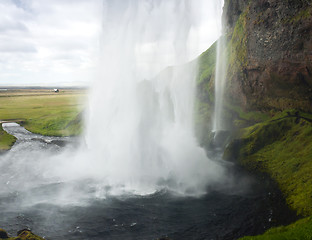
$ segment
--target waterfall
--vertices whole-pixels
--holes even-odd
[[[224,94],[226,82],[227,63],[226,46],[226,38],[222,24],[219,27],[221,31],[221,36],[218,40],[217,45],[216,68],[215,73],[215,101],[213,121],[213,132],[217,133],[218,132],[223,130],[227,130],[224,122],[223,112],[224,98]]]
[[[123,191],[154,191],[165,187],[181,193],[204,192],[208,185],[218,181],[223,171],[222,167],[207,158],[204,150],[198,146],[193,130],[193,106],[195,90],[196,63],[183,64],[190,61],[189,50],[191,35],[195,30],[194,21],[199,1],[180,0],[176,1],[162,0],[158,1],[104,1],[105,14],[103,20],[103,33],[101,41],[102,48],[98,75],[91,91],[91,95],[88,126],[86,136],[86,140],[89,150],[86,157],[88,160],[81,169],[96,178],[100,179],[103,184],[119,188]],[[168,68],[156,77],[153,77],[162,67],[175,64],[180,66]]]
[[[19,145],[5,157],[4,163],[9,165],[13,163],[8,173],[12,178],[6,187],[10,190],[11,186],[32,188],[51,184],[57,186],[57,191],[52,193],[51,201],[61,204],[81,202],[83,198],[104,198],[108,195],[133,194],[148,194],[165,189],[179,194],[196,195],[203,194],[216,183],[220,183],[223,178],[225,170],[221,163],[209,159],[204,151],[198,144],[194,134],[193,110],[197,69],[197,62],[193,60],[203,49],[194,53],[195,45],[200,42],[200,15],[205,15],[207,11],[202,6],[210,6],[206,0],[104,0],[103,5],[103,19],[102,34],[100,39],[99,62],[92,86],[89,93],[89,107],[84,112],[86,123],[83,144],[78,150],[68,147],[60,151],[35,150],[28,148],[27,142]],[[25,204],[42,201],[41,194],[28,198]],[[22,169],[27,169],[23,175],[19,174]]]

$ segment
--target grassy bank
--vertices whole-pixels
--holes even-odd
[[[312,180],[311,176],[312,168],[312,115],[294,110],[289,110],[279,114],[268,120],[240,130],[235,138],[228,146],[224,154],[225,159],[237,159],[241,165],[254,172],[263,172],[269,174],[270,177],[277,182],[279,187],[283,193],[289,207],[296,211],[299,216],[309,217],[286,227],[275,228],[260,236],[256,237],[244,238],[245,239],[311,239],[311,230],[306,231],[312,224],[311,215],[312,217]],[[299,236],[294,238],[297,234]]]
[[[4,131],[1,124],[0,125],[0,153],[5,151],[9,150],[14,143],[15,143],[16,139],[14,136],[10,135]]]
[[[259,236],[248,236],[240,239],[243,240],[311,240],[312,238],[312,217],[307,217],[309,218],[302,219],[290,225],[273,228],[269,230],[264,234]]]
[[[30,131],[44,135],[64,136],[73,135],[77,135],[82,132],[81,123],[81,111],[83,111],[86,92],[85,90],[62,90],[58,93],[55,93],[50,90],[40,89],[39,90],[33,89],[26,89],[24,90],[11,90],[0,92],[0,120],[16,120],[20,121],[24,127]]]

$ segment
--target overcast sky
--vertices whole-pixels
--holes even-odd
[[[107,4],[103,4],[103,0],[0,0],[0,85],[72,85],[87,84],[92,81],[99,57],[102,27],[103,13]],[[219,34],[217,13],[220,9],[220,0],[207,0],[198,5],[198,16],[196,28],[199,32],[196,47],[192,48],[191,57],[195,57],[208,48],[217,38]],[[120,5],[124,2],[120,0]]]

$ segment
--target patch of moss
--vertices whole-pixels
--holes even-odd
[[[44,240],[44,238],[42,238],[34,234],[29,230],[25,229],[20,231],[18,231],[17,235],[19,236],[15,237],[9,237],[5,230],[1,229],[0,230],[0,240],[33,240]]]
[[[249,12],[249,7],[246,8],[246,9],[240,16],[236,23],[234,28],[233,33],[229,42],[228,50],[229,67],[228,69],[230,70],[228,74],[233,75],[237,71],[243,67],[247,65],[247,34],[246,30],[247,16]]]
[[[284,23],[295,24],[293,23],[298,23],[298,22],[308,18],[312,16],[312,6],[309,7],[304,9],[303,9],[296,14],[296,15],[289,18],[284,21]]]
[[[17,139],[13,136],[4,131],[2,127],[2,124],[0,124],[0,152],[2,152],[8,150],[12,147],[16,140]]]
[[[312,114],[299,112],[294,110],[290,110],[277,115],[269,120],[241,130],[239,134],[240,136],[229,145],[226,154],[228,158],[232,152],[242,165],[253,171],[262,171],[267,173],[275,180],[286,197],[286,201],[291,208],[297,211],[298,215],[308,216],[312,215],[312,180],[311,176],[312,168]]]
[[[248,112],[243,110],[239,105],[235,105],[231,103],[227,102],[226,102],[225,106],[225,110],[232,113],[232,119],[234,119],[233,124],[235,126],[238,128],[245,126],[245,127],[261,122],[268,120],[270,118],[268,113],[266,112],[254,111],[250,111]]]
[[[211,47],[199,56],[198,61],[198,72],[197,83],[198,85],[208,80],[208,82],[213,74],[214,76],[215,70],[216,58],[217,44],[217,40]]]
[[[282,226],[270,229],[262,235],[256,236],[249,236],[241,238],[240,240],[308,240],[312,239],[312,217],[308,217],[300,220],[294,223],[287,226]]]
[[[214,81],[216,60],[217,40],[211,47],[199,56],[197,60],[198,66],[198,71],[196,83],[196,89],[197,89],[194,109],[195,117],[195,129],[196,135],[200,143],[203,147],[205,145],[206,139],[210,132],[211,128],[210,123],[210,119],[212,118],[214,97]]]

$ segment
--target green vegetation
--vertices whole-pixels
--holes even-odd
[[[14,143],[15,143],[16,139],[14,136],[10,135],[4,131],[1,124],[0,125],[0,153],[4,151],[9,150]]]
[[[243,240],[311,240],[312,238],[312,217],[307,217],[309,218],[302,219],[290,225],[273,228],[269,230],[265,233],[263,235],[257,236],[250,236],[242,238],[240,239]]]
[[[235,74],[241,74],[242,69],[247,65],[247,36],[248,36],[246,28],[247,18],[247,16],[249,12],[249,7],[247,7],[243,13],[240,16],[235,25],[232,35],[230,36],[230,40],[228,43],[227,52],[228,50],[228,72],[227,79],[233,79]],[[230,84],[229,82],[228,87],[232,87],[231,82]]]
[[[257,123],[265,121],[269,119],[270,118],[268,113],[257,111],[251,111],[247,112],[243,110],[240,106],[232,104],[226,101],[225,106],[225,110],[232,116],[227,116],[233,121],[233,125],[237,128],[245,127],[253,125]]]
[[[286,198],[288,205],[293,209],[297,211],[298,215],[308,216],[312,215],[312,180],[311,176],[312,168],[312,115],[301,113],[294,111],[286,111],[272,119],[241,130],[240,137],[235,141],[240,143],[240,150],[235,154],[242,165],[253,171],[262,171],[268,173],[279,185]]]
[[[217,42],[215,42],[211,47],[199,56],[198,63],[198,73],[197,84],[201,84],[202,82],[206,82],[210,81],[211,77],[213,76],[215,72],[216,56],[217,46]]]
[[[273,179],[277,182],[286,199],[287,204],[301,216],[312,216],[312,180],[311,176],[312,168],[312,115],[294,110],[289,110],[278,114],[270,119],[252,126],[240,129],[233,141],[229,144],[224,153],[224,159],[234,158],[238,160],[241,164],[251,171],[267,173]],[[311,239],[312,235],[312,217],[308,217],[295,223],[285,227],[280,227],[271,229],[262,235],[254,237],[245,237],[244,240],[251,239],[272,239],[276,240],[281,239]]]
[[[217,42],[215,42],[211,47],[199,56],[198,61],[197,89],[197,93],[195,103],[195,131],[201,145],[206,146],[208,141],[207,136],[209,135],[211,127],[210,126],[210,121],[212,114],[212,108],[214,100],[214,81],[216,60]]]
[[[18,231],[17,235],[19,236],[15,237],[9,237],[9,236],[5,230],[1,229],[0,230],[0,240],[33,240],[44,240],[44,238],[39,237],[34,234],[29,230],[24,230]]]
[[[246,29],[247,15],[249,11],[249,7],[247,7],[244,13],[241,14],[238,20],[235,25],[231,40],[229,44],[230,47],[229,58],[230,69],[239,67],[243,66],[247,64],[247,49],[246,42],[247,38]]]
[[[285,24],[286,23],[292,24],[297,23],[302,20],[306,19],[312,16],[312,6],[310,5],[311,6],[300,11],[296,15],[291,17],[291,18],[285,20]]]
[[[85,91],[81,90],[66,90],[56,93],[46,90],[15,90],[13,91],[8,91],[0,94],[0,120],[15,120],[22,123],[25,128],[32,132],[44,135],[64,136],[73,135],[77,135],[82,132],[81,123],[81,119],[79,119],[79,114],[83,108],[83,99],[85,95]]]

